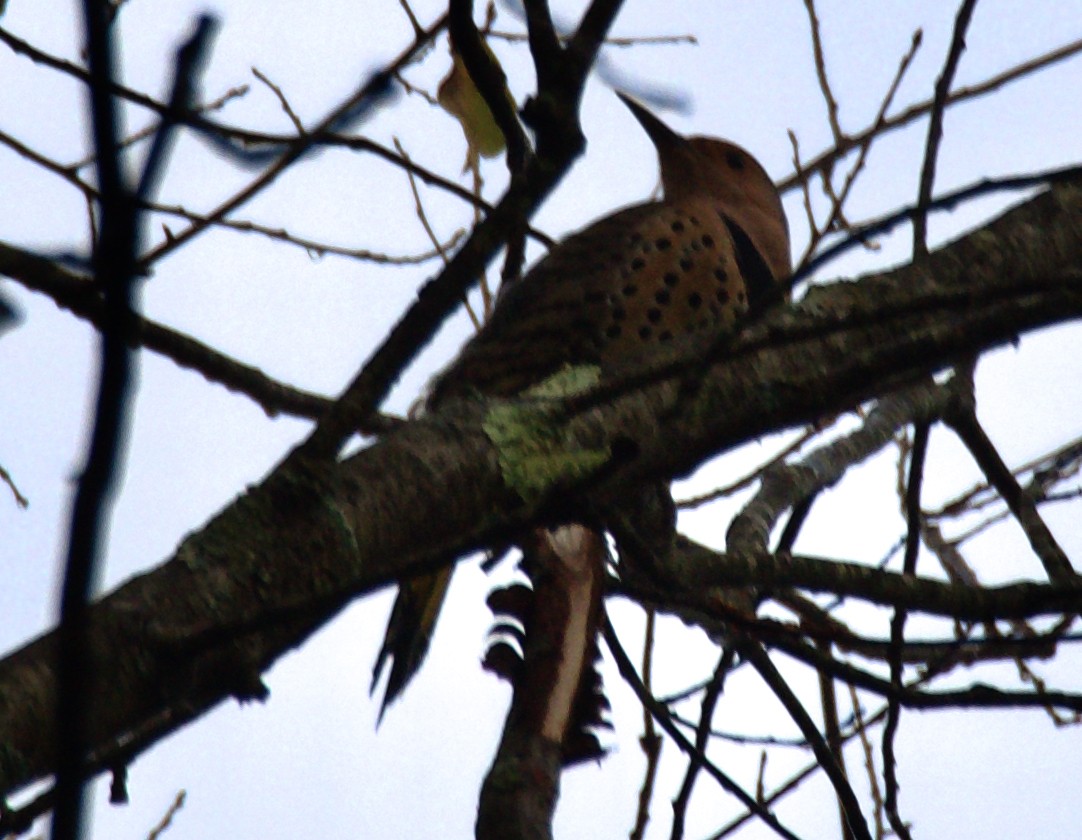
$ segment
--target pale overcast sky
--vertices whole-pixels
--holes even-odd
[[[425,670],[377,731],[367,682],[392,598],[389,591],[361,600],[266,676],[272,697],[263,706],[228,703],[140,757],[129,770],[130,806],[109,807],[105,782],[94,785],[92,838],[143,838],[182,788],[189,798],[166,835],[173,840],[215,837],[423,838],[471,836],[479,783],[493,754],[510,691],[478,667],[490,615],[482,604],[488,581],[470,561],[462,566]],[[190,244],[161,264],[141,295],[144,312],[297,386],[332,395],[338,392],[438,264],[390,269],[337,257],[313,258],[298,248],[252,235],[217,232]],[[23,315],[21,326],[0,340],[0,461],[32,504],[24,512],[0,486],[0,650],[9,651],[52,625],[72,479],[82,462],[96,361],[95,333],[47,299],[0,281]],[[814,76],[806,12],[798,0],[667,2],[628,0],[614,35],[695,34],[700,44],[606,50],[614,69],[691,98],[690,111],[663,115],[678,131],[726,136],[751,149],[776,178],[791,172],[790,128],[808,158],[831,143],[824,107]],[[123,81],[158,96],[165,90],[173,51],[199,11],[212,10],[223,24],[204,80],[206,100],[244,83],[254,88],[221,115],[229,123],[279,131],[291,129],[276,100],[249,72],[254,65],[281,87],[309,126],[412,38],[397,0],[334,0],[194,3],[129,0],[120,13]],[[153,354],[143,352],[123,486],[111,525],[101,588],[106,590],[168,557],[181,539],[268,471],[308,427],[293,418],[270,420],[252,403]],[[1074,837],[1080,731],[1056,729],[1042,712],[907,713],[898,736],[902,809],[920,838]],[[937,186],[941,191],[980,179],[1077,162],[1082,155],[1082,59],[1074,59],[947,113]],[[428,248],[404,174],[370,157],[336,151],[312,156],[236,215],[302,236],[395,255]],[[898,93],[894,111],[930,96],[949,41],[955,5],[935,0],[889,0],[860,4],[819,2],[828,67],[846,129],[859,130],[871,120],[916,27],[924,30],[923,45]],[[1077,329],[1033,335],[981,365],[980,414],[1010,463],[1018,463],[1079,432]],[[556,236],[651,193],[658,175],[649,142],[603,83],[593,82],[583,102],[587,154],[536,218],[536,226]],[[557,837],[623,837],[631,827],[643,770],[640,707],[611,667],[605,668],[616,729],[610,758],[564,775]],[[86,154],[82,89],[0,45],[0,131],[65,163]],[[1041,3],[983,0],[977,8],[956,85],[970,85],[1082,36],[1082,0]],[[823,501],[800,544],[806,552],[874,563],[900,536],[893,461],[881,459],[859,469]],[[85,249],[86,210],[74,189],[0,145],[0,241],[49,252]],[[920,121],[877,144],[850,205],[851,219],[873,216],[914,200],[927,125]],[[397,137],[416,161],[455,178],[466,150],[456,125],[418,97],[405,96],[362,130],[383,143]],[[192,209],[208,210],[252,177],[189,136],[179,144],[160,199]],[[9,0],[0,26],[47,51],[77,62],[79,9],[59,0]],[[716,654],[702,633],[674,621],[662,623],[655,683],[659,695],[683,687],[712,668]],[[729,684],[715,722],[725,730],[793,735],[794,729],[752,674],[739,673]],[[837,816],[826,781],[817,775],[777,811],[802,838],[837,837]],[[1007,530],[973,547],[986,583],[1041,574],[1016,532]],[[930,506],[971,484],[978,474],[947,435],[935,434],[926,497]],[[387,409],[403,413],[431,374],[470,330],[461,316],[404,378]],[[705,778],[689,817],[689,837],[708,836],[740,809]],[[829,268],[823,278],[851,275],[905,261],[911,243],[905,232]],[[668,837],[669,808],[684,766],[675,746],[666,744],[649,837]],[[1006,203],[997,197],[932,219],[933,244],[976,225]],[[471,210],[455,198],[427,189],[423,198],[440,237],[470,224]],[[768,451],[766,443],[727,456],[687,486],[703,490],[725,481]],[[684,526],[697,537],[720,546],[732,504],[687,516]],[[753,789],[759,751],[722,744],[714,756]],[[496,43],[520,102],[531,86],[525,47]],[[1067,506],[1049,512],[1050,523],[1072,558],[1082,557],[1082,530]],[[443,38],[409,80],[432,91],[450,64]],[[633,654],[642,618],[639,609],[619,602],[610,608]],[[1040,670],[1065,688],[1079,689],[1077,654]],[[770,758],[767,781],[776,784],[809,759],[798,751]],[[800,197],[785,196],[798,254],[807,237]],[[487,194],[495,198],[505,178],[499,161],[486,164]],[[413,4],[422,24],[438,16],[439,2]],[[861,754],[847,754],[866,804]],[[784,669],[797,687],[813,686],[807,670]],[[149,124],[147,112],[128,110],[130,130]],[[754,825],[738,835],[743,840],[772,835]],[[985,678],[1011,680],[1011,668],[999,668]],[[570,21],[581,3],[557,4]]]

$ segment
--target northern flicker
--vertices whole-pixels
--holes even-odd
[[[431,410],[450,398],[472,394],[512,396],[569,365],[596,364],[603,368],[639,359],[681,335],[702,331],[720,334],[733,330],[740,316],[785,298],[783,281],[791,274],[788,228],[779,194],[763,167],[745,149],[727,141],[706,137],[683,138],[635,102],[621,96],[652,140],[659,158],[664,199],[632,206],[601,219],[557,245],[522,278],[502,288],[490,319],[431,386],[427,405]],[[394,658],[382,708],[398,695],[422,663],[453,567],[402,582],[374,672],[373,689],[389,656]],[[558,551],[567,542],[603,549],[604,541],[559,529],[562,533],[528,539]]]

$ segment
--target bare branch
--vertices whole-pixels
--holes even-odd
[[[643,733],[640,737],[639,742],[646,759],[643,784],[640,789],[635,823],[629,835],[629,840],[643,840],[650,816],[650,806],[657,774],[663,740],[656,730],[653,718],[644,706],[643,711]],[[655,639],[656,612],[649,609],[646,612],[646,629],[644,635],[644,644],[642,670],[642,678],[645,690],[653,694],[652,681],[654,672],[652,667]]]
[[[809,17],[816,73],[821,91],[826,103],[828,120],[836,147],[844,142],[845,136],[840,126],[838,115],[839,109],[837,101],[833,94],[826,72],[825,59],[820,32],[820,24],[816,12],[814,0],[804,0],[804,5]],[[824,177],[824,182],[830,180]]]
[[[899,114],[859,132],[849,135],[845,143],[825,151],[806,164],[803,169],[781,180],[778,186],[784,191],[791,189],[814,172],[829,173],[836,161],[875,136],[881,136],[903,127],[930,112],[934,105],[934,98],[911,106]],[[1082,51],[1082,39],[1078,39],[1035,59],[1029,60],[973,86],[957,89],[948,97],[947,105],[951,106],[992,92],[1006,84],[1026,77],[1040,70],[1072,57]]]
[[[907,529],[903,574],[911,576],[916,575],[916,562],[920,545],[921,515],[920,497],[931,423],[926,419],[916,424],[910,458],[909,475],[905,490],[905,510]],[[888,704],[888,711],[882,739],[885,791],[884,806],[890,826],[898,836],[909,840],[909,831],[898,811],[897,800],[898,788],[894,750],[894,739],[899,721],[900,711],[897,699],[892,696]],[[888,657],[891,687],[900,692],[902,685],[902,664],[901,651],[907,614],[904,608],[897,608],[891,622],[891,647]]]
[[[286,413],[309,418],[319,417],[332,404],[329,399],[290,386],[273,379],[254,367],[241,363],[186,335],[139,316],[135,316],[128,339],[132,345],[143,346],[172,360],[181,367],[193,370],[233,391],[243,394],[253,400],[270,416]],[[0,274],[11,278],[29,289],[47,294],[56,304],[93,324],[100,330],[106,328],[102,300],[86,277],[64,269],[52,261],[0,242]]]
[[[871,412],[860,429],[826,445],[793,464],[778,462],[763,472],[759,491],[730,525],[726,540],[730,551],[766,550],[766,541],[782,512],[819,491],[835,484],[848,469],[863,461],[891,442],[898,428],[918,418],[934,417],[946,407],[949,394],[932,383],[922,383],[914,388],[891,395],[880,402]]]
[[[929,128],[918,194],[918,211],[914,219],[913,253],[915,258],[926,256],[928,252],[926,237],[927,219],[924,209],[931,199],[939,147],[942,136],[942,123],[944,111],[948,103],[950,90],[965,44],[965,37],[977,0],[963,0],[956,16],[949,52],[942,71],[937,81],[930,114]]]
[[[279,101],[283,111],[291,121],[298,135],[303,137],[307,134],[300,119],[290,104],[284,93],[279,86],[274,83],[267,77],[257,67],[252,67],[252,73],[275,94]]]
[[[696,748],[676,727],[666,709],[651,695],[647,693],[624,650],[610,622],[606,619],[603,631],[605,641],[616,662],[621,675],[636,693],[640,701],[681,750],[698,761],[703,769],[717,781],[724,789],[742,802],[746,808],[757,816],[780,836],[794,840],[800,840],[787,829],[766,809]]]
[[[309,151],[313,144],[312,136],[331,131],[344,122],[369,109],[388,92],[392,76],[409,63],[443,28],[445,19],[440,18],[409,46],[386,68],[376,73],[357,91],[318,122],[311,132],[292,139],[288,145],[264,171],[246,186],[209,213],[207,224],[195,223],[141,256],[140,265],[146,268],[183,245],[204,231],[211,222],[222,219],[260,193],[276,180],[278,176]]]
[[[733,646],[727,645],[723,650],[710,680],[707,685],[701,702],[699,719],[695,734],[695,748],[701,754],[705,755],[709,737],[715,734],[711,728],[715,708],[724,688],[725,678],[733,666],[736,651]],[[697,777],[702,769],[701,763],[693,757],[689,760],[679,792],[673,802],[673,819],[670,840],[680,840],[684,835],[684,827],[687,810]]]
[[[748,660],[781,703],[809,743],[819,763],[835,790],[849,830],[859,840],[871,840],[858,800],[847,779],[843,768],[839,765],[833,752],[794,692],[785,681],[765,650],[758,642],[745,638],[739,638],[736,643],[742,658]]]
[[[21,493],[11,477],[9,472],[0,464],[0,481],[7,485],[11,491],[18,506],[25,509],[29,506],[29,500]]]
[[[1022,527],[1033,549],[1053,582],[1072,581],[1078,577],[1068,558],[1040,516],[1032,496],[1025,492],[1006,465],[977,420],[972,403],[967,402],[963,405],[955,404],[955,408],[947,415],[947,421],[970,451],[990,481],[996,488]]]

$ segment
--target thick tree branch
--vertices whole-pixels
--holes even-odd
[[[877,404],[858,429],[831,442],[790,463],[780,462],[763,471],[757,493],[733,520],[727,532],[726,541],[730,551],[766,551],[768,538],[784,511],[836,484],[849,468],[864,461],[889,444],[900,427],[916,420],[936,416],[945,409],[950,396],[949,391],[931,380],[891,394]]]
[[[792,588],[866,600],[882,606],[900,606],[906,610],[970,621],[1023,618],[1082,611],[1082,580],[1051,585],[1026,582],[986,588],[949,583],[877,569],[873,566],[804,556],[761,553],[737,554],[716,552],[682,537],[677,548],[666,560],[667,577],[664,588],[639,579],[621,581],[619,592],[662,610],[677,612],[687,621],[712,625],[735,618],[725,606],[721,594],[726,588],[754,586],[768,595],[774,590]]]

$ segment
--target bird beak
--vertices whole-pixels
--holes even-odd
[[[675,132],[648,110],[623,93],[617,92],[617,96],[629,109],[644,129],[654,145],[659,150],[682,146],[686,143],[685,138]]]

